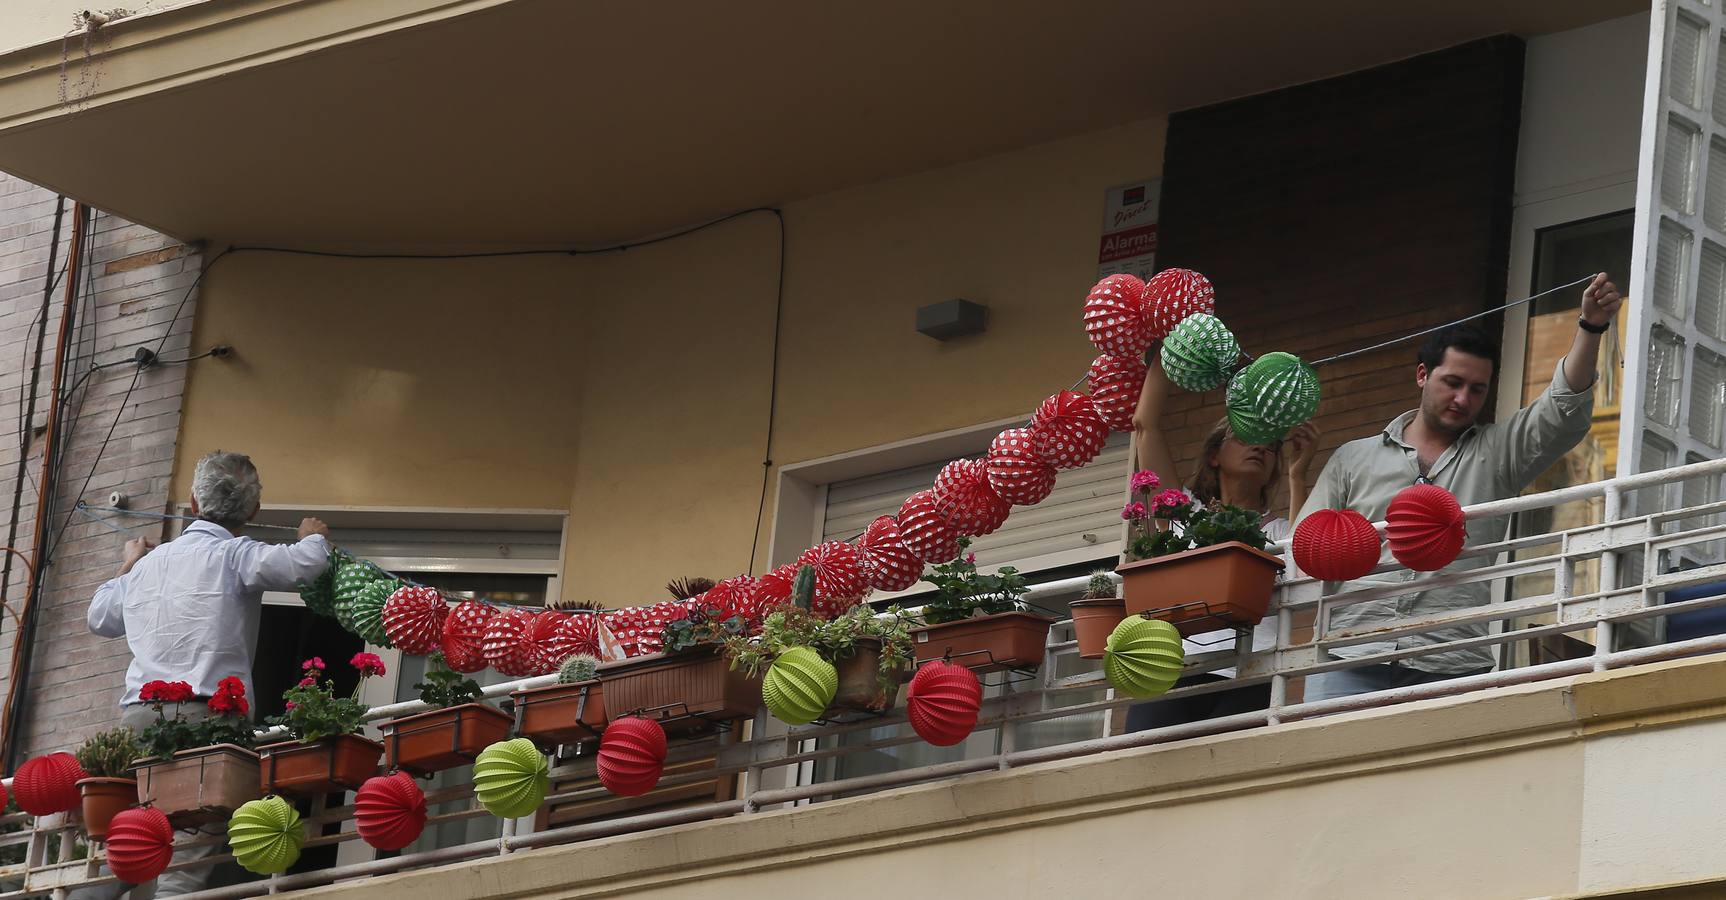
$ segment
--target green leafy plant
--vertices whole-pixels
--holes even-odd
[[[249,749],[255,744],[255,733],[249,715],[250,711],[243,682],[237,676],[229,676],[218,682],[216,693],[206,703],[208,717],[193,722],[186,718],[184,706],[195,699],[191,684],[184,682],[150,681],[140,689],[140,698],[157,712],[157,721],[144,728],[138,736],[146,753],[166,759],[181,751],[221,743],[233,744]]]
[[[1013,566],[1002,566],[995,575],[982,575],[977,572],[974,554],[966,552],[970,544],[969,538],[960,538],[961,556],[950,562],[932,567],[924,579],[937,589],[937,594],[923,605],[922,620],[927,626],[962,620],[976,616],[1024,610],[1025,606],[1022,598],[1030,590],[1027,581]]]
[[[725,611],[715,606],[702,606],[691,610],[682,618],[669,621],[663,631],[663,653],[670,654],[688,652],[704,647],[721,647],[732,637],[746,634],[748,630],[747,622],[741,615],[726,616]]]
[[[74,752],[79,764],[86,774],[91,777],[121,778],[129,776],[131,763],[145,754],[136,732],[130,727],[122,726],[91,736]]]
[[[420,692],[420,699],[430,706],[437,708],[448,708],[478,701],[482,694],[481,686],[475,681],[449,669],[441,653],[434,653],[428,659],[427,668],[422,681],[414,683],[413,687]]]
[[[564,659],[559,668],[557,675],[557,684],[576,684],[593,680],[597,675],[597,669],[599,661],[596,657],[585,654],[574,654]]]
[[[325,675],[325,666],[321,658],[308,659],[302,665],[302,681],[284,692],[285,710],[283,714],[267,719],[269,724],[286,728],[298,741],[310,743],[324,738],[356,733],[362,727],[368,708],[358,700],[366,678],[384,674],[384,664],[375,654],[361,652],[349,662],[361,675],[350,697],[336,697],[334,680]]]
[[[1196,503],[1190,494],[1179,490],[1165,490],[1153,497],[1152,493],[1160,486],[1160,480],[1154,472],[1140,471],[1132,477],[1132,488],[1136,499],[1125,506],[1121,515],[1128,521],[1131,535],[1126,553],[1129,560],[1142,560],[1229,542],[1240,542],[1261,551],[1269,540],[1262,529],[1262,513],[1220,503],[1208,506]]]
[[[761,633],[753,638],[737,635],[726,641],[726,652],[733,669],[740,669],[757,678],[778,655],[793,647],[806,646],[813,648],[825,659],[834,663],[855,655],[858,640],[879,639],[882,647],[878,676],[879,683],[885,691],[897,685],[903,671],[914,655],[914,646],[908,630],[912,620],[896,605],[878,616],[867,604],[859,604],[834,619],[823,621],[797,605],[783,608],[765,616]]]
[[[1100,570],[1093,573],[1087,581],[1087,587],[1082,599],[1111,599],[1116,597],[1117,588],[1114,580],[1108,570]]]

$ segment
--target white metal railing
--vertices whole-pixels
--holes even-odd
[[[1236,678],[1176,688],[1167,697],[1187,696],[1269,682],[1271,701],[1268,709],[1133,733],[1120,733],[1118,712],[1138,701],[1113,696],[1096,663],[1081,663],[1064,624],[1052,631],[1044,663],[1036,679],[998,686],[984,702],[977,732],[995,736],[995,750],[952,761],[852,777],[816,778],[816,768],[852,756],[916,744],[902,708],[861,722],[785,728],[758,712],[746,740],[725,737],[676,745],[667,764],[713,758],[710,768],[665,777],[661,788],[737,778],[736,797],[518,834],[515,820],[504,820],[500,838],[210,889],[194,897],[239,898],[682,823],[752,813],[767,807],[877,791],[932,780],[1430,698],[1696,654],[1726,652],[1726,634],[1616,649],[1621,629],[1726,604],[1726,590],[1678,603],[1661,603],[1666,590],[1726,581],[1726,560],[1708,556],[1706,544],[1726,539],[1726,501],[1628,516],[1626,496],[1647,489],[1664,499],[1669,485],[1726,474],[1724,459],[1469,507],[1466,516],[1475,521],[1603,497],[1603,521],[1541,535],[1513,538],[1467,548],[1481,566],[1419,582],[1417,589],[1466,584],[1492,584],[1500,597],[1487,605],[1396,619],[1367,630],[1328,630],[1322,627],[1340,607],[1411,592],[1404,582],[1324,594],[1325,585],[1300,574],[1291,561],[1272,602],[1279,635],[1276,650],[1254,653],[1244,632],[1234,647],[1189,657],[1189,675],[1234,665]],[[1521,640],[1593,631],[1595,647],[1587,657],[1517,667],[1503,662],[1492,672],[1393,690],[1313,702],[1291,702],[1292,682],[1308,675],[1470,647],[1505,647]],[[76,823],[59,816],[36,820],[14,815],[0,818],[0,826],[21,829],[0,836],[0,853],[22,854],[23,862],[0,866],[0,897],[64,896],[68,889],[114,881],[101,873],[99,847],[88,860],[75,858],[83,844]],[[1459,624],[1490,625],[1484,634],[1342,660],[1329,657],[1328,648],[1383,641]],[[325,808],[319,800],[310,809],[307,848],[355,842],[350,807]],[[466,801],[431,821],[453,821],[487,816],[464,785],[432,792],[428,801]],[[554,759],[553,783],[592,777],[591,748],[563,748],[577,754]],[[1086,583],[1084,577],[1037,585],[1028,598],[1048,607],[1076,596]],[[1036,746],[1031,728],[1041,723],[1064,723],[1094,736]],[[1528,597],[1511,597],[1511,579],[1549,576],[1552,588]],[[547,802],[561,804],[604,798],[604,790],[593,787],[553,794]],[[375,708],[368,717],[372,722],[424,710],[416,701]],[[487,698],[555,681],[545,676],[486,687]],[[1590,563],[1598,568],[1597,589],[1576,592],[1575,570]],[[1312,637],[1294,641],[1296,619],[1308,616],[1318,625]],[[1687,571],[1663,571],[1678,553],[1700,565]],[[220,853],[176,868],[212,865],[232,858]],[[219,837],[181,835],[186,844],[222,842]],[[322,825],[344,823],[337,834],[321,835]],[[1376,571],[1397,571],[1393,561]]]

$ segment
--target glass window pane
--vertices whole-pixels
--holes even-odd
[[[1677,426],[1684,362],[1682,340],[1670,330],[1654,325],[1649,346],[1648,371],[1648,384],[1645,411],[1650,420],[1669,426]]]
[[[1679,319],[1684,319],[1687,309],[1685,294],[1687,284],[1689,259],[1692,243],[1691,234],[1681,226],[1664,218],[1660,224],[1654,280],[1654,299],[1656,307]]]
[[[1674,115],[1669,120],[1666,133],[1661,180],[1661,200],[1668,206],[1686,213],[1694,212],[1694,198],[1695,163],[1700,134],[1700,128]]]
[[[1721,404],[1726,401],[1726,359],[1706,348],[1698,346],[1694,352],[1688,430],[1692,437],[1712,447],[1719,447],[1722,415]]]
[[[1700,78],[1701,50],[1707,29],[1705,24],[1681,13],[1676,16],[1671,53],[1668,59],[1668,97],[1698,110],[1701,105],[1699,93]]]
[[[1717,138],[1710,141],[1710,146],[1703,214],[1705,222],[1716,230],[1726,231],[1726,143]],[[1720,95],[1725,101],[1726,95]]]
[[[1726,38],[1716,45],[1716,53],[1714,71],[1714,90],[1713,97],[1718,98],[1726,98],[1726,51]],[[1716,122],[1726,125],[1726,104],[1717,101],[1712,104],[1712,114]]]
[[[1710,241],[1704,240],[1701,253],[1696,296],[1696,324],[1704,333],[1721,340],[1726,340],[1726,249]]]

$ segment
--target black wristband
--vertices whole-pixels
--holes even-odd
[[[1579,316],[1577,326],[1584,331],[1597,335],[1604,334],[1610,327],[1611,321],[1597,326],[1591,324],[1584,318]]]

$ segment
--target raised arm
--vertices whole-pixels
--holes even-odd
[[[1160,363],[1160,346],[1154,345],[1148,353],[1149,369],[1133,419],[1136,469],[1155,471],[1165,486],[1173,487],[1183,483],[1162,428],[1162,418],[1170,385]]]
[[[1288,435],[1284,445],[1288,455],[1288,469],[1289,513],[1291,521],[1300,514],[1307,496],[1307,480],[1310,464],[1315,454],[1321,433],[1310,421],[1299,426]]]

